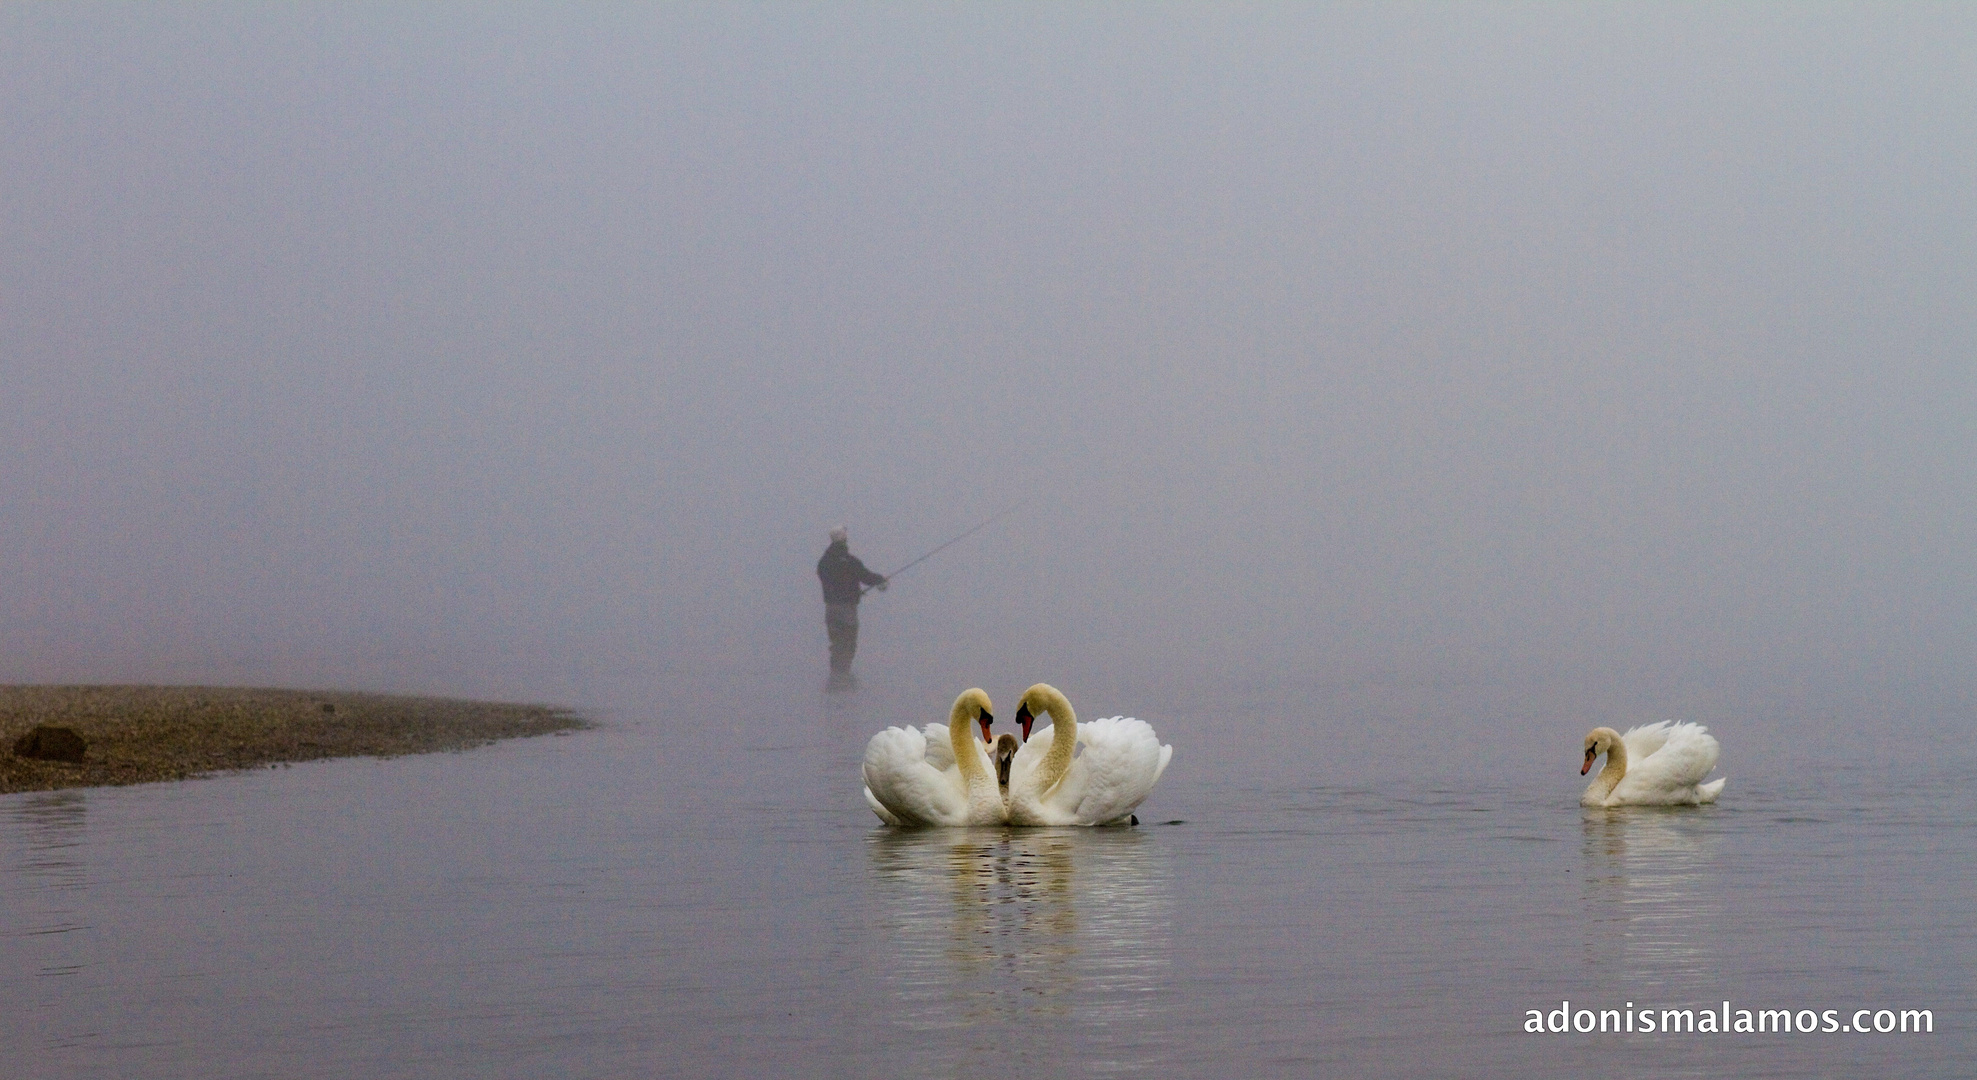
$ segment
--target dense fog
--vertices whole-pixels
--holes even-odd
[[[835,524],[874,568],[887,571],[1012,504],[1024,509],[945,551],[866,602],[858,670],[870,694],[904,687],[934,703],[975,682],[1008,695],[1041,678],[1146,714],[1148,700],[1206,717],[1238,699],[1360,727],[1524,723],[1564,736],[1569,767],[1586,724],[1679,717],[1802,732],[1968,722],[1977,582],[1977,16],[1961,6],[784,7],[13,5],[0,23],[0,680],[286,684],[632,705],[680,682],[821,686],[825,643],[814,564]]]

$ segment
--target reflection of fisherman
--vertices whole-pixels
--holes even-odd
[[[830,645],[831,683],[835,686],[850,685],[850,669],[856,648],[858,628],[858,608],[865,586],[872,586],[884,592],[888,578],[869,569],[848,551],[848,530],[841,526],[830,532],[831,543],[818,562],[816,572],[821,581],[825,608],[825,619]]]

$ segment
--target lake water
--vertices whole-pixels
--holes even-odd
[[[885,723],[942,719],[952,689],[824,695],[809,686],[678,695],[610,713],[602,730],[410,759],[324,762],[180,784],[0,797],[1,1060],[9,1077],[1278,1076],[1969,1076],[1977,1061],[1971,1010],[1977,765],[1960,743],[1907,747],[1871,737],[1781,754],[1772,733],[1714,720],[1730,782],[1720,805],[1702,810],[1589,812],[1577,808],[1580,727],[1497,736],[1485,725],[1372,740],[1347,714],[1305,721],[1287,695],[1192,712],[1181,702],[1079,703],[1086,715],[1136,712],[1178,749],[1135,829],[886,831],[863,806],[854,776],[864,739]],[[1527,1034],[1526,1010],[1556,1010],[1577,1009],[1806,1010],[1932,1010],[1928,1034]]]

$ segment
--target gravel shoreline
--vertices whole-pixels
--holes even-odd
[[[272,764],[350,756],[389,756],[471,748],[503,739],[577,730],[591,726],[579,713],[550,706],[324,691],[217,687],[0,685],[0,793],[172,781]],[[21,757],[14,752],[16,740],[39,724],[71,728],[88,741],[84,761],[74,764]]]

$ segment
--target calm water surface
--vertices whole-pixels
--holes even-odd
[[[611,714],[604,730],[408,760],[326,762],[177,785],[0,797],[0,982],[7,1075],[31,1077],[732,1076],[1968,1076],[1977,1048],[1972,1032],[1973,765],[1966,757],[1872,766],[1847,753],[1783,763],[1745,754],[1721,722],[1731,783],[1720,806],[1698,811],[1581,812],[1575,732],[1550,760],[1462,767],[1459,750],[1419,773],[1332,757],[1322,737],[1271,746],[1287,725],[1265,708],[1208,726],[1137,707],[1178,750],[1138,829],[886,831],[864,810],[853,779],[863,740],[884,723],[938,719],[945,703],[870,692],[739,704],[709,694]],[[1526,1035],[1525,1010],[1579,1006],[1824,1010],[1931,1008],[1934,1034]]]

